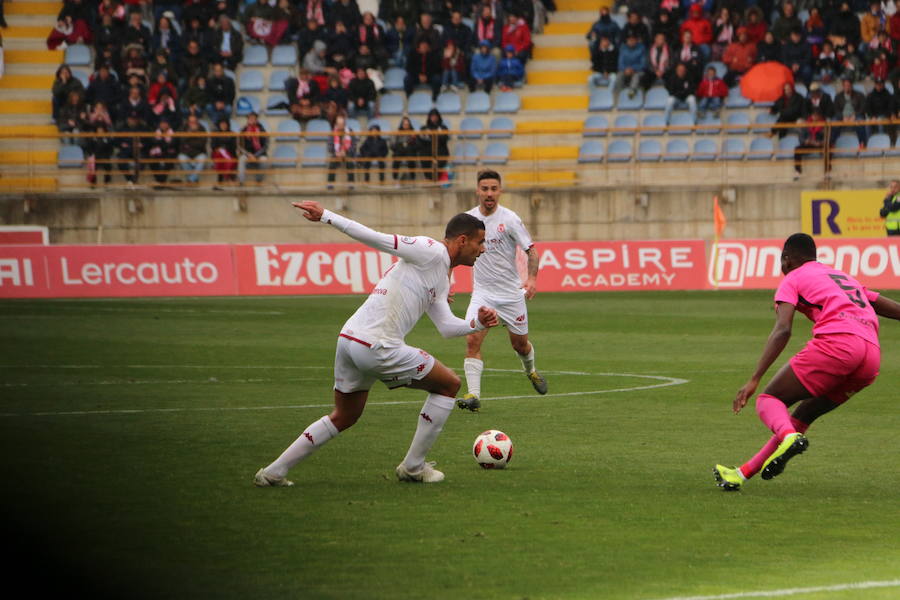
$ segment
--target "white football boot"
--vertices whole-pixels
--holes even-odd
[[[437,463],[433,462],[425,462],[422,469],[416,472],[410,472],[402,463],[396,467],[396,472],[397,476],[400,481],[412,482],[435,483],[444,480],[444,473],[432,467]]]
[[[280,477],[274,476],[265,472],[263,467],[256,472],[254,479],[254,484],[259,487],[289,487],[294,485],[294,483],[284,477]]]

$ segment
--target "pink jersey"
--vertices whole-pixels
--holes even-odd
[[[844,333],[854,334],[875,345],[879,346],[877,316],[870,303],[878,298],[880,294],[868,290],[852,277],[842,272],[815,261],[809,261],[785,276],[775,293],[775,302],[785,302],[791,304],[814,323],[813,334]]]

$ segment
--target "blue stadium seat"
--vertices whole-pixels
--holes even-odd
[[[490,96],[483,91],[479,90],[468,95],[466,103],[465,112],[467,114],[487,114],[490,110]]]
[[[890,149],[890,139],[888,135],[884,133],[875,133],[868,140],[867,147],[859,152],[861,157],[880,157],[886,151]]]
[[[742,95],[739,87],[735,87],[730,89],[725,101],[725,107],[730,109],[733,108],[746,108],[751,105],[751,101],[743,96]]]
[[[757,114],[754,120],[755,125],[752,129],[753,133],[768,133],[771,129],[771,125],[777,121],[777,116],[772,114],[767,111],[762,111]]]
[[[90,83],[90,78],[89,74],[85,71],[78,69],[71,69],[72,75],[82,83],[83,87],[87,88]]]
[[[645,136],[662,136],[666,128],[665,120],[663,115],[659,113],[652,113],[645,116],[642,121],[642,129],[641,134]]]
[[[235,114],[238,116],[245,116],[255,111],[258,115],[261,111],[261,105],[260,100],[257,96],[243,95],[237,98]]]
[[[514,92],[501,92],[496,95],[493,109],[495,113],[517,113],[521,106],[521,100],[518,93]]]
[[[717,61],[713,61],[706,64],[704,68],[704,76],[707,68],[712,67],[716,70],[716,76],[719,78],[724,78],[727,73],[727,68],[725,64],[721,62]]]
[[[88,66],[92,65],[92,56],[90,48],[86,45],[82,44],[74,44],[67,47],[64,56],[64,62],[70,66]]]
[[[672,135],[691,135],[693,130],[685,128],[694,126],[694,121],[690,114],[686,112],[674,112],[671,116],[669,126],[677,129],[670,129],[669,134]]]
[[[609,89],[601,88],[603,89],[596,89],[591,92],[589,102],[589,111],[593,112],[602,111],[607,111],[612,110],[614,103],[612,94]]]
[[[776,152],[776,158],[781,159],[793,159],[794,150],[800,143],[798,134],[791,134],[779,139]],[[753,152],[753,148],[751,144],[751,153]]]
[[[654,139],[648,139],[646,140],[641,140],[638,147],[638,160],[642,162],[655,162],[659,160],[662,153],[661,145],[659,141]]]
[[[611,19],[616,22],[620,29],[624,28],[627,22],[627,15],[618,12],[614,12],[614,13],[610,15]]]
[[[298,142],[300,139],[301,128],[299,123],[293,119],[283,119],[278,123],[276,131],[279,134],[283,134],[275,136],[275,140],[280,142],[289,141]]]
[[[490,139],[511,138],[513,133],[515,130],[515,124],[511,118],[503,116],[499,116],[492,119],[488,127],[491,132],[486,135]]]
[[[588,87],[592,90],[595,88],[605,88],[609,86],[610,82],[609,78],[605,77],[600,73],[593,72],[587,77],[587,83]]]
[[[804,98],[808,96],[808,90],[805,84],[801,82],[794,82],[794,88],[796,93]]]
[[[624,89],[619,92],[617,105],[617,109],[621,111],[625,110],[630,111],[640,110],[643,105],[643,92],[639,90],[631,97],[629,97],[630,90]]]
[[[743,134],[748,132],[750,123],[750,119],[747,113],[741,112],[730,112],[726,119],[726,124],[729,128],[725,132],[730,135]]]
[[[636,117],[631,114],[623,114],[616,117],[612,128],[619,129],[627,129],[624,131],[617,131],[612,134],[615,136],[634,136],[636,132],[628,129],[634,129],[638,127],[638,122]],[[612,150],[612,146],[610,146],[610,151]]]
[[[291,76],[289,71],[285,70],[273,70],[270,74],[268,85],[268,91],[284,91],[284,82]]]
[[[833,100],[837,94],[835,87],[831,84],[821,84],[821,88],[824,93],[829,95]]]
[[[578,163],[597,163],[602,162],[604,155],[604,146],[602,141],[594,140],[583,141],[579,150]]]
[[[79,168],[83,166],[84,160],[84,153],[82,147],[75,145],[63,145],[59,147],[57,161],[58,168]]]
[[[404,99],[401,95],[388,93],[381,96],[379,100],[379,113],[382,115],[403,115],[405,108],[404,103]]]
[[[247,44],[244,51],[244,55],[242,63],[243,66],[265,66],[268,62],[268,55],[265,46],[253,44]]]
[[[482,160],[482,164],[501,165],[505,165],[509,158],[510,153],[509,146],[504,142],[491,142],[486,146]]]
[[[835,156],[842,158],[856,157],[859,152],[859,139],[855,133],[843,133],[838,137],[833,146]]]
[[[354,118],[347,118],[345,122],[346,127],[347,131],[354,132],[359,132],[363,131],[361,124],[359,120]],[[359,143],[363,142],[359,139]]]
[[[317,167],[325,167],[327,162],[327,147],[323,144],[305,144],[303,149],[302,160],[302,167],[306,168]]]
[[[287,44],[275,46],[272,51],[271,64],[276,67],[287,66],[295,66],[298,60],[298,51],[296,47],[292,44]]]
[[[711,114],[708,114],[699,120],[697,124],[704,127],[697,130],[695,134],[702,135],[713,135],[718,134],[721,130],[722,122],[720,118],[716,117]]]
[[[379,126],[381,132],[390,132],[396,130],[399,125],[399,122],[395,125],[386,119],[378,117],[368,121],[368,126],[377,125]]]
[[[464,139],[480,139],[483,134],[479,132],[485,129],[482,120],[477,117],[465,117],[460,121],[459,129],[462,133],[459,134],[459,138]]]
[[[406,74],[404,69],[396,67],[391,67],[385,72],[384,85],[387,90],[394,91],[404,90],[405,74]]]
[[[602,137],[606,135],[606,131],[609,127],[608,119],[602,115],[592,115],[586,119],[583,126],[584,130],[583,135],[586,137]],[[594,131],[587,131],[589,130],[596,130]]]
[[[418,115],[426,115],[434,106],[430,92],[423,92],[414,92],[408,99],[408,113]]]
[[[718,153],[717,145],[715,140],[710,138],[698,138],[694,143],[693,150],[691,154],[691,159],[695,161],[709,161],[714,160]]]
[[[612,141],[609,145],[607,153],[607,162],[627,162],[631,161],[632,155],[632,143],[628,140],[622,140],[621,139]]]
[[[722,158],[729,160],[736,160],[743,159],[745,155],[745,144],[743,138],[726,138],[723,144],[722,151]]]
[[[663,157],[663,161],[687,161],[690,155],[690,147],[687,141],[683,139],[670,139],[667,143],[665,149],[665,153]]]
[[[238,90],[242,92],[258,92],[264,90],[264,76],[262,70],[252,69],[243,69],[239,78]]]
[[[751,142],[747,157],[752,160],[767,160],[771,159],[774,151],[772,139],[768,138],[754,138]]]
[[[442,115],[458,115],[461,111],[461,100],[459,94],[452,92],[445,92],[439,95],[436,106]]]
[[[644,110],[664,110],[669,97],[668,91],[664,88],[655,87],[657,88],[651,88],[648,92],[643,106]]]
[[[454,145],[453,152],[452,163],[458,165],[476,165],[479,154],[477,147],[470,142],[458,142]]]
[[[868,95],[868,92],[865,86],[862,82],[858,82],[853,84],[852,89],[866,96]]]
[[[241,126],[238,120],[234,118],[230,118],[229,121],[229,129],[233,132],[240,132],[241,128]]]
[[[271,163],[275,168],[291,168],[296,167],[298,157],[296,144],[286,144],[282,143],[277,146],[272,156]],[[296,125],[296,121],[293,121]]]
[[[309,141],[326,141],[333,129],[327,120],[318,118],[311,120],[307,123],[305,139]]]

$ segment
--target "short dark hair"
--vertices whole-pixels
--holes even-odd
[[[483,221],[474,216],[467,213],[460,213],[450,219],[445,230],[445,239],[452,239],[461,235],[472,236],[476,231],[486,229]]]
[[[809,235],[805,233],[795,233],[788,237],[784,244],[783,251],[799,258],[810,259],[815,260],[817,256],[817,251],[814,239]]]
[[[496,179],[497,181],[502,183],[501,177],[499,173],[491,169],[485,169],[478,172],[477,179],[476,183],[477,183],[485,179]]]

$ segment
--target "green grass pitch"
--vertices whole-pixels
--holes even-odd
[[[535,395],[501,329],[491,333],[485,345],[484,407],[479,415],[455,411],[430,456],[446,474],[445,483],[427,486],[397,483],[393,473],[411,438],[424,393],[375,387],[361,422],[292,471],[293,489],[256,489],[250,480],[311,422],[329,412],[335,335],[362,297],[339,297],[0,302],[0,436],[3,513],[15,569],[35,570],[34,587],[120,598],[312,598],[647,599],[736,593],[900,579],[897,377],[900,373],[900,324],[882,321],[883,365],[877,383],[811,428],[809,450],[772,481],[753,480],[738,494],[716,489],[710,469],[717,462],[737,465],[755,452],[768,435],[751,406],[737,417],[730,410],[732,398],[754,367],[774,319],[770,292],[664,293],[540,294],[530,303],[531,337],[551,395]],[[507,431],[517,447],[506,471],[483,471],[471,458],[471,441],[489,427]],[[443,340],[425,317],[408,339],[462,373],[464,339]],[[803,598],[883,599],[900,597],[900,587],[799,595]],[[798,314],[792,341],[776,367],[808,339],[811,326]],[[643,389],[664,381],[640,376],[678,378],[683,384]],[[469,298],[461,295],[453,308],[462,312]]]

